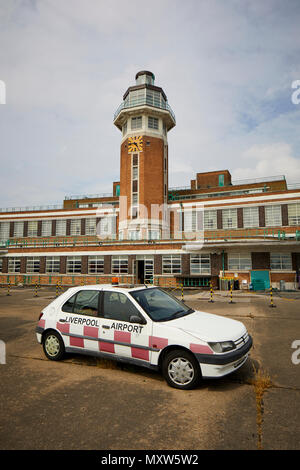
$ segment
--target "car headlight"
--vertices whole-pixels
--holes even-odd
[[[236,347],[233,341],[227,341],[223,342],[212,342],[208,343],[211,348],[212,348],[214,352],[218,353],[222,353],[230,351],[236,348]]]

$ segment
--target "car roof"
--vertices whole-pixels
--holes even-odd
[[[101,290],[106,289],[111,290],[126,291],[124,292],[142,290],[146,288],[154,288],[158,286],[137,285],[129,284],[96,284],[94,285],[82,285],[70,287],[68,290],[71,290],[75,292],[79,290]]]

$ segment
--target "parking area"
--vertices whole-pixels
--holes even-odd
[[[7,288],[0,289],[0,338],[6,346],[6,364],[0,364],[1,383],[0,424],[0,449],[92,449],[105,450],[126,449],[130,450],[149,449],[187,450],[200,449],[299,449],[300,432],[299,428],[300,366],[295,359],[300,358],[300,297],[298,293],[275,294],[271,308],[269,295],[234,293],[231,304],[230,292],[215,293],[211,303],[209,292],[184,292],[185,303],[193,308],[240,320],[245,324],[254,341],[251,357],[241,369],[224,379],[204,381],[196,390],[184,391],[169,388],[159,373],[133,366],[122,365],[106,360],[74,355],[60,362],[52,362],[46,359],[40,345],[36,342],[35,330],[40,312],[56,295],[55,289],[12,288],[7,296]],[[299,355],[292,346],[299,339]]]

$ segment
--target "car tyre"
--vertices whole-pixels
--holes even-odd
[[[201,371],[199,363],[193,355],[187,351],[178,349],[168,352],[163,360],[162,367],[162,372],[164,377],[166,381],[170,386],[178,389],[187,390],[194,388],[199,384],[201,377]]]
[[[57,361],[62,359],[65,353],[64,343],[63,343],[62,339],[59,334],[54,331],[49,331],[44,335],[43,340],[43,349],[46,356],[49,360]]]

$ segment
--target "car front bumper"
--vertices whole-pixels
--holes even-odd
[[[203,379],[204,378],[221,377],[233,372],[242,366],[246,361],[248,357],[251,348],[253,344],[252,338],[253,337],[249,336],[248,341],[241,347],[230,352],[222,354],[195,354],[196,357],[200,364]]]

